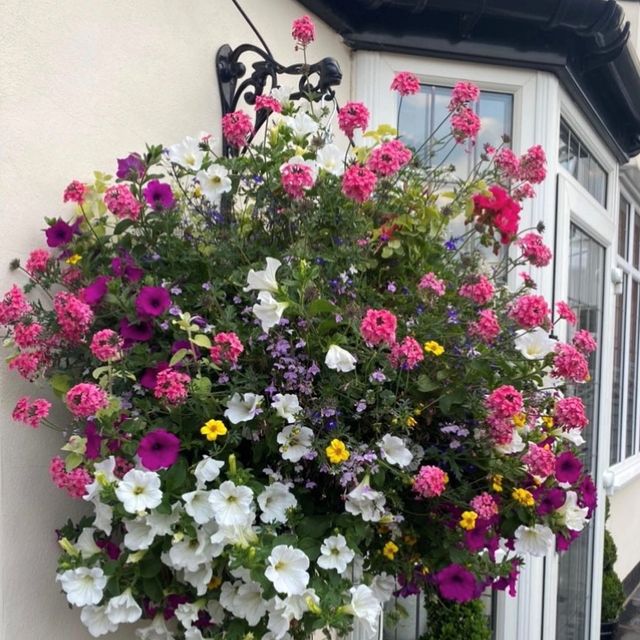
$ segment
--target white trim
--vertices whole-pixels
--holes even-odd
[[[640,453],[635,454],[612,466],[603,473],[603,486],[608,495],[614,495],[617,491],[625,486],[640,475]]]

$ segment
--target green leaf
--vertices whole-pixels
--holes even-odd
[[[169,492],[175,492],[179,490],[185,482],[187,477],[187,463],[184,458],[180,457],[177,462],[164,473],[164,482],[165,490]]]
[[[142,583],[142,590],[145,595],[150,598],[152,602],[157,603],[163,602],[164,595],[161,583],[158,579],[154,578],[143,578]]]
[[[211,342],[208,336],[201,334],[196,334],[191,340],[192,343],[204,348],[211,348]]]
[[[189,349],[182,348],[175,353],[170,360],[169,365],[171,368],[177,364],[182,360],[190,353],[191,353]]]
[[[335,305],[329,301],[321,299],[317,299],[312,302],[307,306],[307,310],[310,315],[313,316],[329,313],[334,313],[338,310]]]
[[[110,368],[109,366],[100,366],[95,369],[92,373],[92,377],[95,379],[99,379],[102,375],[108,372]]]
[[[78,467],[83,461],[83,457],[78,453],[72,452],[67,455],[65,462],[65,466],[67,473]]]
[[[435,390],[439,388],[440,384],[431,380],[428,376],[424,375],[419,375],[417,382],[417,386],[420,391],[427,393]]]
[[[138,565],[141,578],[152,578],[156,576],[162,570],[162,565],[154,555],[147,555]]]
[[[71,388],[71,377],[66,374],[56,374],[51,377],[50,384],[52,389],[57,395],[62,396]]]
[[[122,233],[131,226],[135,222],[131,219],[126,219],[117,223],[114,228],[113,235],[118,235]]]

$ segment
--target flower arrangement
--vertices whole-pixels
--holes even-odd
[[[8,366],[30,381],[48,384],[69,412],[67,424],[55,425],[46,398],[20,398],[12,417],[33,428],[49,426],[65,433],[64,455],[53,458],[49,471],[54,484],[92,507],[91,515],[60,528],[59,585],[94,638],[141,620],[137,635],[144,639],[305,638],[320,628],[346,633],[357,623],[373,636],[384,601],[423,590],[456,604],[473,601],[487,588],[514,590],[523,556],[567,548],[595,509],[595,489],[576,452],[587,420],[581,399],[562,394],[563,384],[583,383],[589,378],[587,355],[597,346],[588,332],[577,332],[570,345],[551,340],[552,312],[528,272],[513,286],[512,270],[529,265],[546,266],[552,258],[538,231],[519,229],[521,203],[545,177],[544,152],[536,146],[519,158],[506,147],[484,149],[483,160],[467,180],[456,179],[448,168],[423,164],[388,125],[370,131],[366,105],[350,102],[337,111],[338,125],[350,143],[341,149],[333,141],[331,104],[309,102],[293,104],[282,89],[255,102],[270,115],[263,139],[249,143],[253,119],[239,110],[221,120],[225,139],[240,152],[233,159],[219,156],[208,134],[119,159],[115,178],[98,172],[92,182],[73,181],[63,193],[69,215],[47,220],[46,247],[33,250],[25,265],[12,264],[28,278],[23,287],[13,286],[0,302],[0,318],[11,353]],[[466,83],[454,87],[450,107],[451,128],[443,144],[473,143],[480,124],[471,106],[479,90]],[[296,46],[304,48],[314,39],[313,24],[307,19],[293,23]],[[405,72],[392,85],[403,96],[419,91],[418,79]],[[555,322],[576,322],[570,307],[559,303]],[[448,228],[455,217],[467,222],[463,234],[451,238]],[[481,246],[510,255],[491,263]]]

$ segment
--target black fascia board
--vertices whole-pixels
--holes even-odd
[[[298,0],[307,8],[315,13],[342,35],[346,44],[355,50],[385,51],[533,69],[553,72],[621,163],[640,152],[640,66],[632,49],[627,42],[628,32],[621,9],[615,0]]]

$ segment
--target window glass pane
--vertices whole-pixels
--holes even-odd
[[[559,155],[559,162],[566,170],[571,171],[570,166],[570,149],[569,145],[570,133],[569,129],[563,121],[561,121],[560,128]]]
[[[612,402],[610,463],[614,464],[622,459],[622,453],[620,449],[621,443],[623,388],[622,390],[623,373],[624,329],[624,315],[627,280],[626,273],[623,277],[622,293],[616,296],[614,336]]]
[[[633,455],[636,449],[635,438],[636,395],[637,381],[637,342],[638,320],[638,302],[639,286],[638,282],[633,281],[631,286],[630,315],[628,338],[628,371],[627,394],[626,431],[626,436],[625,457]]]
[[[633,233],[633,265],[635,268],[639,268],[640,254],[640,216],[637,212],[634,216]]]
[[[619,209],[618,232],[618,254],[626,260],[628,257],[628,240],[629,224],[630,204],[621,195]]]

